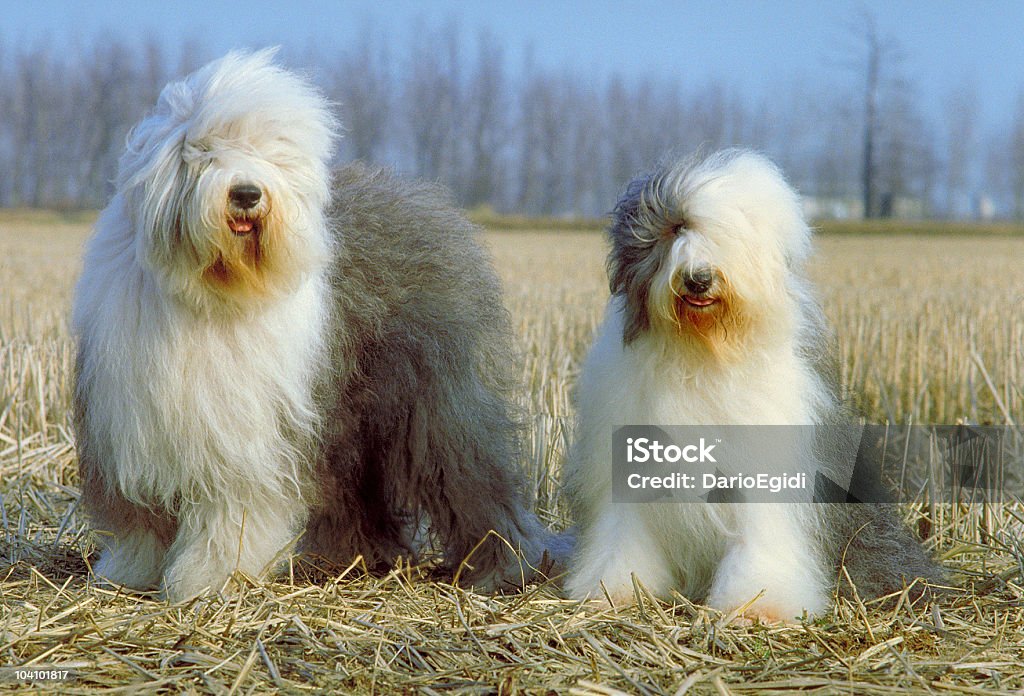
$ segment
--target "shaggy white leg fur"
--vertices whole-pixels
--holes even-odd
[[[600,511],[592,528],[580,540],[580,547],[577,552],[577,564],[567,582],[567,594],[576,599],[604,599],[601,584],[613,602],[618,605],[634,602],[633,575],[656,596],[666,596],[674,584],[673,570],[657,537],[650,532],[644,518],[627,506],[612,504]]]
[[[103,547],[100,558],[93,568],[95,575],[113,584],[139,590],[147,590],[156,588],[160,580],[160,572],[167,549],[155,533],[143,528],[136,528],[118,537],[108,534],[102,535],[99,540]]]
[[[283,499],[274,503],[265,501],[244,509],[235,502],[218,501],[196,506],[182,517],[177,537],[169,550],[162,591],[169,602],[180,602],[200,594],[205,590],[218,591],[229,576],[237,570],[253,577],[259,577],[296,535],[299,525],[293,500]]]
[[[801,503],[637,504],[632,508],[613,499],[611,436],[622,425],[809,426],[824,422],[836,399],[814,363],[826,331],[819,311],[799,271],[810,249],[810,234],[797,198],[773,164],[753,153],[731,151],[661,167],[632,181],[615,208],[609,265],[612,294],[603,323],[582,370],[575,398],[578,422],[567,470],[575,505],[582,515],[582,543],[568,587],[574,597],[591,596],[602,579],[611,593],[630,599],[630,572],[664,596],[672,589],[726,612],[741,607],[764,592],[744,616],[778,621],[827,610],[830,586],[811,508]],[[814,451],[798,437],[783,447],[753,430],[738,459],[747,473],[777,474],[814,468]]]
[[[75,415],[79,463],[83,481],[82,508],[105,538],[97,573],[132,587],[160,587],[174,602],[223,585],[235,569],[257,577],[299,533],[313,485],[314,443],[321,424],[313,386],[325,372],[328,279],[334,234],[323,217],[331,196],[329,165],[336,126],[329,104],[311,84],[273,64],[273,50],[255,53],[233,53],[164,88],[156,108],[131,133],[119,166],[116,195],[101,215],[88,248],[76,294],[73,322],[80,343],[76,366]],[[168,549],[149,532],[152,525]]]
[[[768,621],[792,621],[806,611],[811,614],[820,613],[829,607],[829,596],[821,565],[809,542],[810,536],[798,505],[749,504],[742,507],[740,534],[729,544],[727,552],[718,567],[707,602],[712,607],[728,612],[745,604],[764,591],[763,595],[743,615],[748,618],[759,618]]]

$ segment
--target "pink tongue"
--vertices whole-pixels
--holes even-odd
[[[252,221],[244,220],[233,220],[229,222],[229,228],[236,233],[247,233],[252,231],[253,227]]]
[[[708,306],[714,302],[714,298],[696,298],[687,294],[686,299],[690,304],[697,306]]]

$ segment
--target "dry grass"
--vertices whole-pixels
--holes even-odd
[[[654,602],[638,586],[639,606],[619,611],[588,611],[541,586],[522,596],[486,598],[431,579],[423,569],[402,569],[384,578],[370,578],[353,569],[296,567],[286,579],[264,584],[238,578],[231,592],[175,607],[93,586],[88,575],[90,543],[74,510],[77,482],[67,408],[71,358],[66,316],[85,226],[30,219],[0,220],[0,523],[0,666],[71,669],[76,677],[59,688],[73,694],[104,688],[147,693],[396,693],[736,693],[753,691],[1018,693],[1024,686],[1024,550],[1019,531],[1024,520],[1020,505],[972,510],[928,505],[906,511],[933,532],[928,542],[963,574],[967,589],[927,603],[900,600],[885,606],[842,603],[826,618],[791,627],[737,627],[681,598],[671,604]],[[1024,323],[1022,310],[1024,238],[823,237],[812,271],[841,345],[844,378],[862,408],[876,420],[1020,422],[1024,411]],[[584,231],[549,235],[519,231],[488,234],[505,285],[524,353],[524,399],[532,418],[529,465],[543,510],[555,520],[563,515],[556,477],[565,449],[570,385],[606,297],[601,237]],[[31,683],[0,669],[0,685],[28,691]]]

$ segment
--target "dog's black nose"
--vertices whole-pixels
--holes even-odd
[[[705,268],[700,268],[686,272],[683,279],[687,292],[693,295],[703,295],[709,291],[714,281],[714,275],[711,269]]]
[[[244,209],[249,209],[257,205],[261,198],[262,193],[260,188],[254,184],[246,183],[233,185],[229,191],[229,198],[232,203],[239,208]]]

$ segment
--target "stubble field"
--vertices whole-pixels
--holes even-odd
[[[358,569],[319,569],[295,565],[286,578],[266,583],[239,577],[229,592],[177,606],[93,585],[87,572],[91,544],[75,508],[78,486],[68,408],[73,351],[66,320],[88,226],[31,215],[0,218],[0,569],[0,688],[31,689],[31,680],[13,669],[68,669],[69,679],[48,687],[75,694],[106,686],[147,693],[397,693],[738,693],[751,691],[880,693],[945,691],[1011,693],[1024,689],[1024,513],[1019,506],[956,507],[924,504],[905,509],[908,521],[930,533],[926,543],[954,569],[966,590],[947,593],[931,603],[899,600],[886,606],[841,602],[830,615],[795,626],[735,626],[681,598],[670,604],[653,601],[638,586],[639,606],[615,611],[595,611],[561,599],[551,587],[534,587],[523,596],[487,597],[434,581],[424,569],[401,569],[384,578],[365,577]],[[1021,424],[1024,409],[1024,236],[885,236],[848,234],[819,237],[810,272],[837,338],[844,386],[864,416],[878,422]],[[542,512],[554,524],[566,524],[557,481],[569,434],[571,384],[607,297],[602,236],[584,231],[546,232],[519,230],[485,234],[505,287],[523,358],[523,402],[530,417],[526,459]]]

